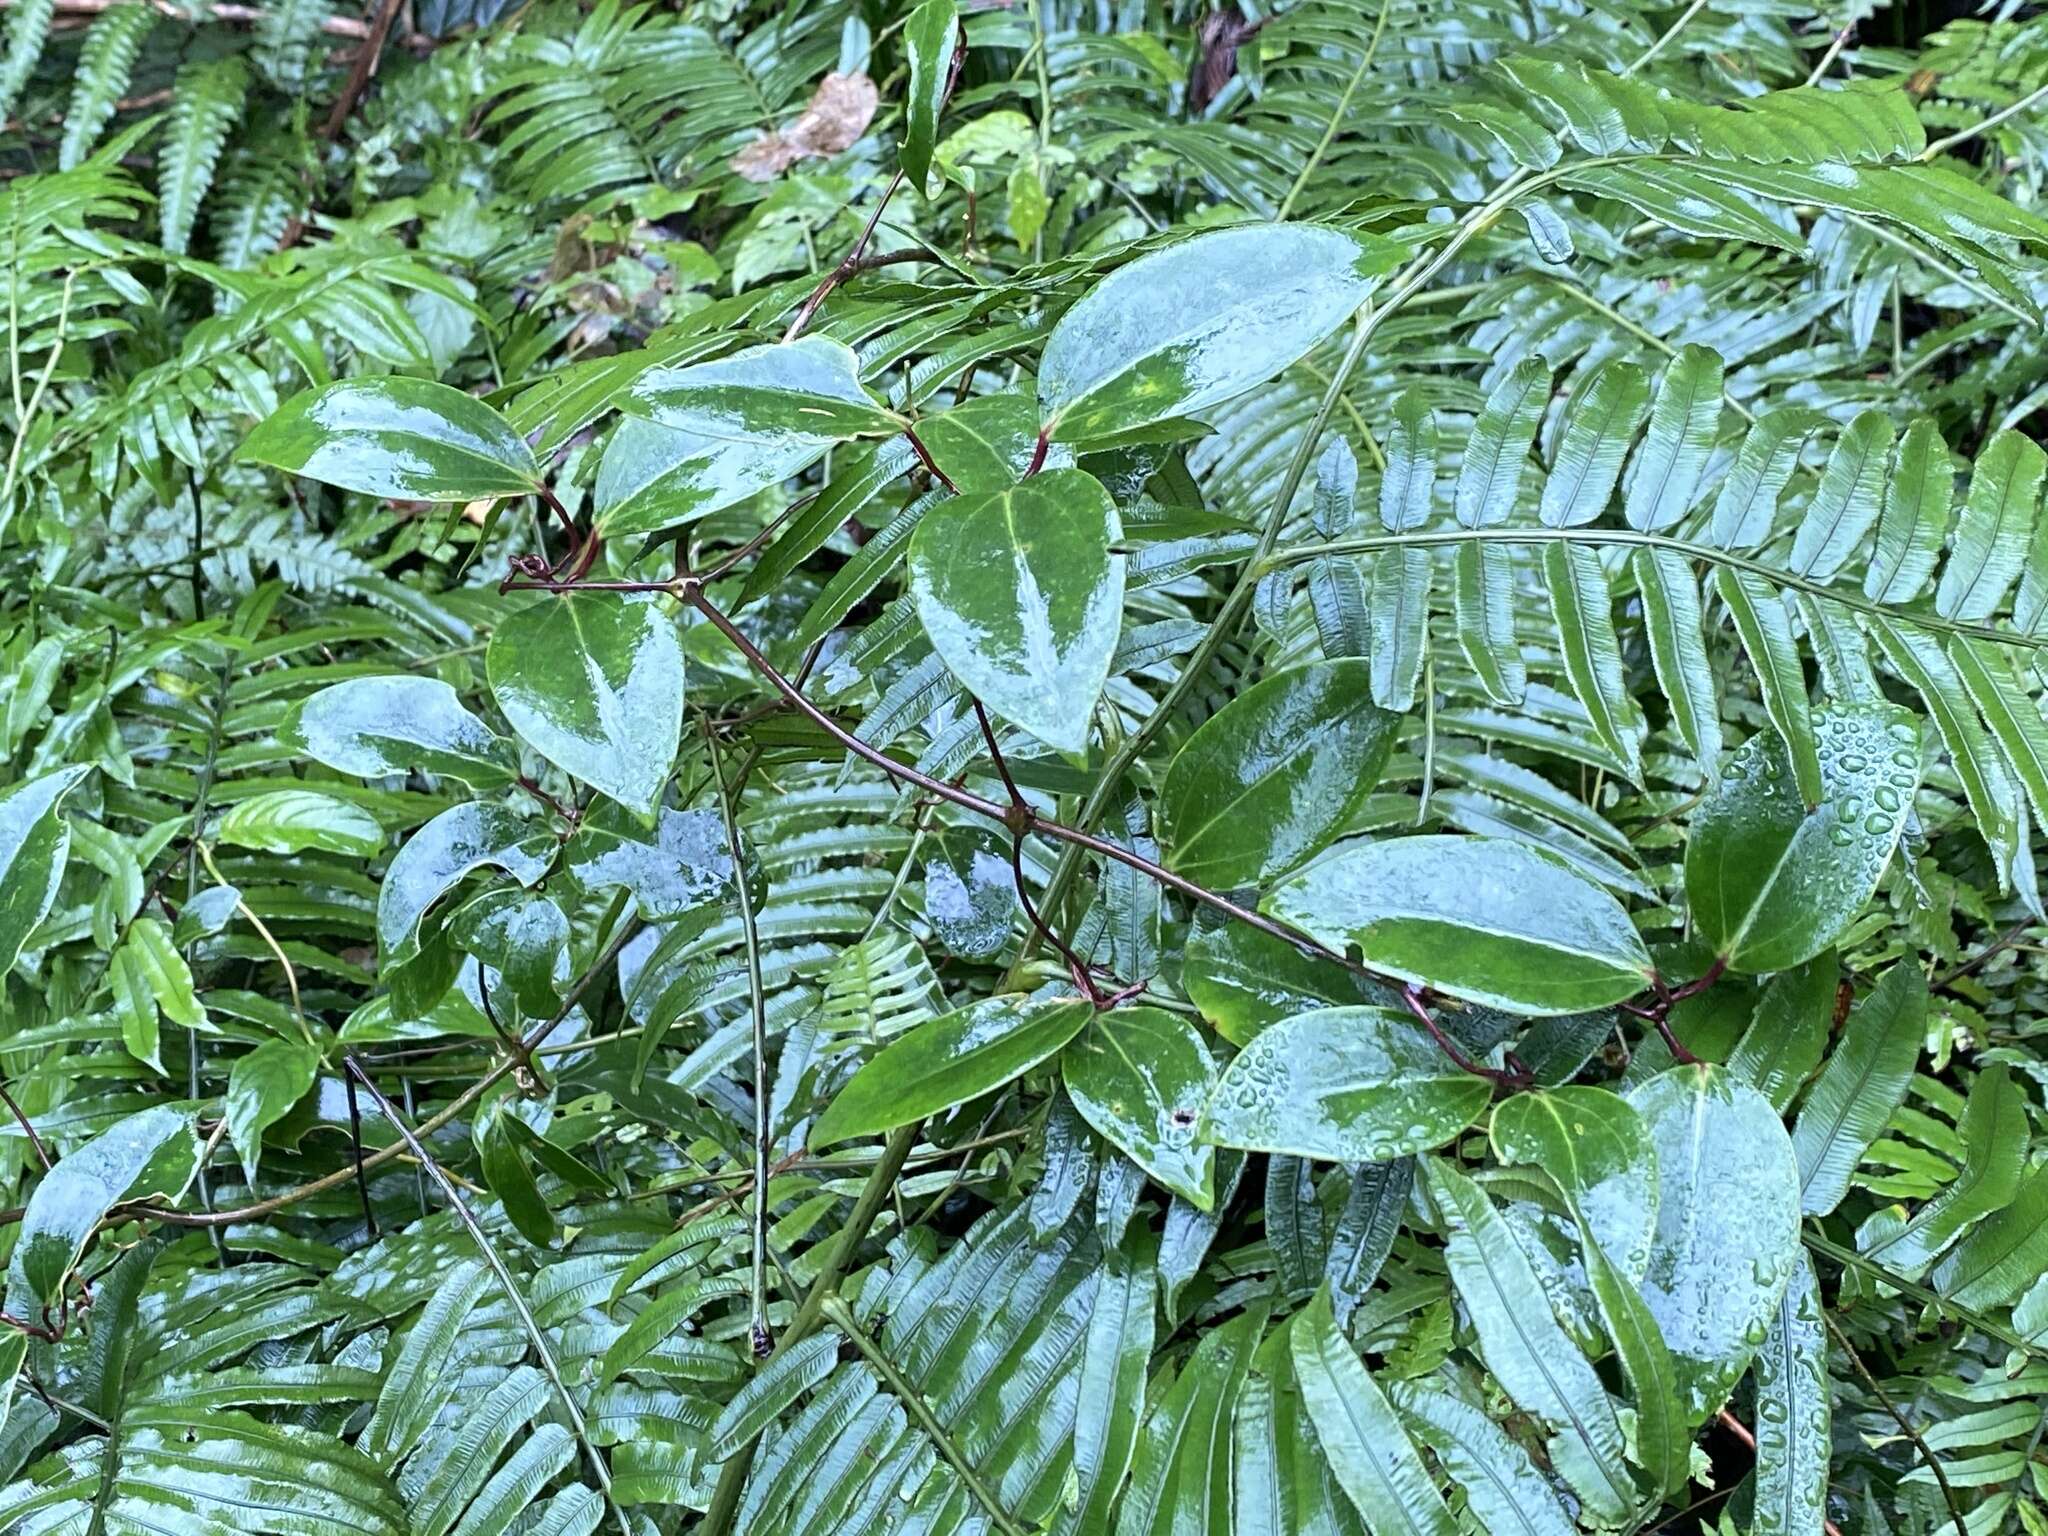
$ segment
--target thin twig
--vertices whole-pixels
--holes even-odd
[[[1828,1330],[1849,1361],[1854,1371],[1899,1426],[1902,1432],[1915,1447],[1937,1484],[1959,1536],[1969,1536],[1965,1516],[1940,1460],[1865,1364],[1849,1339],[1827,1311],[1823,1309],[1822,1318]]]
[[[344,85],[319,133],[320,139],[334,141],[353,112],[378,65],[387,36],[400,8],[401,0],[382,0],[367,36],[354,61]]]
[[[438,1184],[481,1253],[518,1316],[606,1501],[624,1536],[635,1536],[631,1524],[613,1495],[609,1468],[589,1436],[582,1409],[565,1383],[552,1348],[504,1260],[451,1179],[354,1056],[344,1056],[347,1069],[375,1101],[381,1114]]]

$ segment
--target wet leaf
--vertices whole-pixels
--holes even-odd
[[[436,678],[396,675],[351,679],[325,688],[291,707],[276,730],[279,744],[338,771],[361,777],[379,777],[416,771],[455,778],[480,791],[508,783],[518,774],[512,747],[462,704],[454,688]]]
[[[1153,1007],[1125,1006],[1101,1014],[1064,1049],[1061,1059],[1061,1078],[1078,1112],[1156,1182],[1205,1211],[1213,1204],[1213,1148],[1197,1140],[1197,1125],[1215,1079],[1215,1067],[1198,1033],[1175,1015]]]
[[[539,469],[524,439],[490,406],[463,391],[426,379],[386,377],[344,380],[296,395],[249,434],[236,457],[374,496],[433,502],[458,502],[534,493],[542,483]]]

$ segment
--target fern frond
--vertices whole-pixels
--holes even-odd
[[[184,253],[231,128],[240,116],[249,85],[248,71],[238,58],[228,57],[184,69],[178,76],[159,168],[158,194],[163,246],[172,253]]]
[[[120,97],[126,92],[144,43],[158,18],[155,9],[141,0],[126,0],[102,13],[89,29],[77,62],[59,155],[60,169],[72,169],[87,157],[100,133],[116,113]]]

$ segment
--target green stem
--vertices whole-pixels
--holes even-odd
[[[926,1402],[922,1393],[901,1373],[863,1329],[842,1298],[835,1295],[827,1297],[823,1305],[824,1316],[845,1334],[879,1375],[966,1484],[971,1495],[984,1508],[997,1528],[1008,1536],[1025,1536],[1025,1528],[1002,1507]]]

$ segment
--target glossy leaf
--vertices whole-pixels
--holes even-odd
[[[567,846],[567,868],[579,883],[593,889],[621,888],[631,894],[644,921],[661,921],[678,917],[723,894],[733,882],[734,867],[722,817],[710,810],[675,811],[664,807],[659,813],[652,842],[586,823]]]
[[[1863,585],[1865,596],[1881,602],[1903,602],[1920,593],[1934,569],[1949,526],[1954,480],[1952,457],[1935,421],[1925,416],[1914,419],[1900,441],[1894,472],[1886,486],[1884,507],[1878,523],[1875,549],[1865,571]]]
[[[1341,1162],[1380,1162],[1441,1146],[1482,1114],[1490,1096],[1487,1082],[1456,1067],[1409,1017],[1382,1008],[1346,1007],[1302,1013],[1264,1029],[1230,1062],[1217,1083],[1201,1127],[1201,1138],[1216,1145]]]
[[[1729,1070],[1762,1093],[1783,1113],[1819,1064],[1834,1023],[1840,967],[1834,951],[1826,951],[1806,962],[1773,976],[1759,998],[1752,1021],[1728,1059]]]
[[[1697,1424],[1721,1407],[1763,1340],[1800,1252],[1799,1174],[1790,1140],[1770,1102],[1720,1068],[1682,1065],[1656,1076],[1626,1095],[1649,1130],[1657,1158],[1658,1221],[1641,1295],[1670,1354],[1687,1423]]]
[[[1794,1536],[1819,1528],[1826,1520],[1832,1421],[1832,1386],[1829,1375],[1829,1341],[1822,1318],[1822,1301],[1810,1259],[1800,1254],[1756,1361],[1756,1481],[1752,1530],[1759,1536]]]
[[[300,393],[271,415],[243,442],[237,457],[373,496],[421,501],[455,502],[535,493],[542,478],[529,446],[494,409],[474,396],[431,380],[387,377],[345,380]]]
[[[1915,963],[1895,964],[1852,1010],[1842,1038],[1801,1105],[1792,1138],[1800,1176],[1803,1208],[1808,1215],[1827,1215],[1839,1205],[1864,1154],[1904,1098],[1923,1042],[1928,998],[1926,978]]]
[[[1458,523],[1464,528],[1479,529],[1503,524],[1514,510],[1536,431],[1550,397],[1551,369],[1540,357],[1525,357],[1493,389],[1474,423],[1454,489],[1453,502]]]
[[[812,1131],[811,1144],[818,1147],[920,1120],[993,1090],[1059,1052],[1092,1018],[1094,1010],[1084,1002],[1024,1002],[1002,996],[984,1000],[908,1031],[867,1061],[833,1100]]]
[[[518,774],[512,747],[462,704],[454,688],[436,678],[396,675],[352,679],[329,686],[290,708],[276,731],[281,745],[338,771],[362,777],[379,777],[416,771],[455,778],[480,791],[508,783]]]
[[[66,1280],[100,1221],[115,1203],[159,1197],[172,1200],[183,1191],[198,1169],[200,1149],[191,1115],[161,1104],[120,1120],[61,1160],[36,1184],[23,1215],[10,1273],[10,1298],[18,1285],[40,1307],[55,1307]]]
[[[377,895],[377,935],[388,965],[402,964],[419,951],[419,924],[430,908],[474,869],[491,865],[508,872],[523,885],[531,885],[548,871],[556,845],[554,837],[537,823],[522,819],[505,806],[486,803],[467,803],[443,812],[412,835],[391,861]]]
[[[1585,1011],[1632,996],[1648,984],[1650,959],[1626,913],[1612,896],[1556,859],[1527,845],[1496,838],[1424,836],[1392,838],[1344,847],[1274,889],[1262,909],[1335,947],[1357,946],[1370,967],[1459,998],[1529,1015]]]
[[[221,819],[215,833],[223,843],[275,853],[289,854],[312,850],[370,858],[379,853],[384,841],[382,828],[373,816],[349,802],[311,791],[283,790],[258,795],[238,802]]]
[[[1113,272],[1064,314],[1047,340],[1039,368],[1039,402],[1051,437],[1072,443],[1102,439],[1171,417],[1194,414],[1242,393],[1285,369],[1342,326],[1400,259],[1401,248],[1388,241],[1316,226],[1249,224],[1205,233],[1141,257]]]
[[[1255,883],[1301,863],[1333,840],[1374,787],[1392,749],[1399,718],[1371,703],[1368,664],[1357,659],[1314,664],[1276,674],[1246,690],[1202,725],[1176,755],[1161,786],[1159,806],[1172,869],[1216,890]]]
[[[1614,627],[1610,587],[1597,555],[1586,547],[1556,543],[1545,547],[1543,569],[1568,680],[1586,713],[1595,738],[1622,764],[1631,780],[1641,776],[1638,742],[1642,724],[1622,670],[1619,640]]]
[[[1722,742],[1718,694],[1713,669],[1702,637],[1702,614],[1698,584],[1687,561],[1672,550],[1644,549],[1634,552],[1631,567],[1643,607],[1645,629],[1657,681],[1669,706],[1673,726],[1704,770],[1718,769]]]
[[[1693,345],[1682,348],[1659,379],[1646,433],[1630,465],[1625,498],[1625,517],[1630,528],[1659,533],[1678,524],[1694,506],[1718,437],[1722,411],[1723,365],[1720,355],[1705,347]]]
[[[1153,1007],[1126,1006],[1099,1015],[1061,1054],[1061,1077],[1078,1113],[1162,1186],[1206,1211],[1213,1202],[1214,1152],[1196,1134],[1203,1106],[1210,1097],[1216,1069],[1198,1033],[1175,1015]]]
[[[1566,413],[1562,433],[1539,503],[1539,517],[1546,527],[1573,527],[1592,522],[1604,512],[1620,475],[1622,463],[1649,406],[1648,379],[1639,367],[1622,361],[1601,365],[1590,380],[1575,392]]]
[[[263,1132],[285,1115],[313,1085],[319,1062],[318,1054],[304,1042],[272,1038],[237,1058],[229,1074],[225,1105],[229,1137],[253,1186],[259,1161]]]
[[[1825,789],[1815,722],[1809,704],[1803,666],[1782,599],[1769,584],[1749,571],[1725,568],[1715,573],[1715,588],[1733,622],[1756,675],[1767,713],[1788,751],[1798,789],[1808,806],[1818,805]]]
[[[657,598],[572,594],[544,599],[508,617],[493,634],[486,657],[492,693],[514,729],[548,761],[651,821],[678,748],[683,708],[683,653],[675,622]]]
[[[1094,707],[1108,676],[1121,626],[1126,557],[1110,552],[1122,531],[1116,508],[1099,482],[1077,469],[1041,473],[1006,491],[954,499],[929,513],[912,537],[909,555],[910,588],[920,622],[954,675],[992,711],[1062,751],[1084,749]]]
[[[1542,1169],[1556,1182],[1607,1256],[1634,1282],[1639,1282],[1648,1264],[1650,1245],[1657,1223],[1656,1152],[1642,1118],[1626,1100],[1604,1089],[1567,1085],[1557,1089],[1516,1094],[1495,1106],[1490,1129],[1491,1142],[1502,1161]]]
[[[1306,953],[1293,944],[1238,923],[1223,923],[1196,932],[1187,942],[1181,979],[1190,998],[1223,1037],[1239,1047],[1247,1045],[1261,1031],[1296,1014],[1320,1009],[1349,1007],[1381,1000],[1363,979],[1331,961]]]
[[[1888,478],[1893,437],[1892,425],[1881,411],[1861,412],[1847,427],[1828,458],[1819,485],[1796,534],[1788,565],[1793,572],[1821,581],[1832,581],[1857,552],[1878,520]]]
[[[1978,455],[1956,525],[1950,555],[1935,592],[1935,611],[1944,617],[1968,621],[1985,619],[1997,610],[2025,562],[2033,531],[2044,477],[2048,477],[2048,454],[2024,435],[2011,430],[1996,433]]]
[[[1568,1536],[1577,1529],[1547,1481],[1517,1441],[1475,1406],[1418,1382],[1397,1381],[1389,1385],[1389,1395],[1414,1439],[1430,1450],[1463,1491],[1473,1514],[1491,1536]]]
[[[1908,1216],[1894,1207],[1875,1211],[1857,1230],[1857,1247],[1892,1273],[1916,1280],[1955,1237],[1985,1217],[2005,1208],[2016,1196],[2026,1165],[2030,1136],[2026,1096],[2001,1062],[1976,1074],[1958,1123],[1962,1165],[1955,1178]]]
[[[913,11],[903,30],[910,71],[901,159],[903,173],[915,189],[924,190],[937,137],[937,125],[961,32],[953,0],[927,0]]]
[[[1918,729],[1909,713],[1886,705],[1832,706],[1814,712],[1823,784],[1820,805],[1808,812],[1782,741],[1774,732],[1759,733],[1738,749],[1714,792],[1694,815],[1684,861],[1686,888],[1696,932],[1739,973],[1765,973],[1797,966],[1835,943],[1873,892],[1899,838],[1919,779]]]
[[[71,838],[69,825],[57,814],[62,800],[91,770],[84,766],[71,766],[32,778],[0,790],[0,976],[12,968],[29,938],[54,905],[65,869]]]

